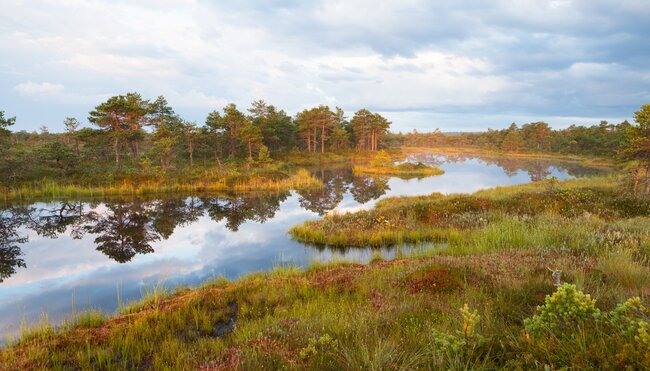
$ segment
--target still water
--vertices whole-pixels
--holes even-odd
[[[370,249],[333,250],[325,247],[310,247],[292,240],[287,232],[291,226],[333,212],[346,212],[372,207],[378,199],[392,196],[471,192],[502,185],[519,184],[552,176],[562,179],[583,176],[599,172],[572,163],[550,160],[480,158],[462,155],[450,156],[419,154],[407,159],[439,166],[446,171],[444,175],[419,179],[379,178],[353,175],[350,168],[325,169],[313,171],[325,184],[322,189],[268,193],[252,193],[233,195],[200,195],[185,197],[39,202],[28,205],[5,205],[0,208],[0,338],[13,336],[19,331],[21,322],[35,323],[47,312],[50,323],[60,323],[72,310],[72,298],[75,297],[77,309],[94,308],[113,313],[118,307],[118,291],[124,303],[139,298],[145,289],[163,282],[168,287],[179,285],[193,286],[213,277],[236,278],[246,273],[269,269],[278,264],[306,265],[313,261],[326,261],[338,256],[363,262],[373,257]],[[380,250],[387,259],[394,255],[394,248]]]

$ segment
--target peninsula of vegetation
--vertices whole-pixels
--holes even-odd
[[[68,324],[56,329],[45,323],[37,328],[25,328],[21,337],[0,352],[0,364],[7,369],[563,369],[647,369],[650,363],[650,104],[635,112],[635,122],[551,130],[544,122],[477,134],[389,134],[387,121],[362,109],[347,123],[342,112],[322,106],[299,113],[295,119],[258,101],[247,116],[228,105],[223,116],[215,111],[206,121],[211,124],[187,136],[184,122],[171,114],[161,98],[151,103],[131,94],[109,100],[108,105],[136,100],[156,113],[145,120],[153,132],[145,131],[127,115],[101,114],[103,105],[89,115],[92,122],[102,123],[99,129],[72,130],[66,135],[3,132],[3,137],[16,145],[3,147],[3,167],[25,155],[19,149],[35,148],[30,167],[20,168],[10,182],[38,181],[56,174],[73,179],[88,174],[75,163],[97,159],[95,171],[107,170],[107,180],[119,182],[147,169],[161,176],[228,166],[238,169],[254,169],[261,162],[289,159],[298,151],[308,153],[372,151],[369,165],[355,167],[355,171],[387,167],[387,174],[399,175],[399,170],[381,148],[462,146],[467,150],[570,156],[577,159],[616,158],[611,175],[561,181],[550,178],[522,185],[483,190],[476,193],[390,198],[379,201],[373,210],[331,215],[293,227],[289,233],[301,242],[347,249],[399,245],[395,260],[384,260],[379,254],[367,265],[350,262],[314,263],[305,271],[288,265],[233,281],[218,279],[193,289],[166,290],[154,287],[142,301],[124,306],[115,317],[94,310],[72,314]],[[292,144],[272,138],[285,129],[295,135]],[[64,164],[63,158],[77,159],[48,171],[45,164]],[[55,147],[68,157],[49,157]],[[98,161],[113,152],[113,162]],[[268,126],[279,130],[265,136]],[[3,118],[4,128],[14,122]]]

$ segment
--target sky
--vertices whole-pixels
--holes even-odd
[[[232,101],[245,110],[253,100],[262,99],[292,114],[319,104],[342,107],[350,118],[360,107],[380,112],[393,122],[391,131],[474,131],[544,120],[557,129],[573,124],[596,125],[602,118],[616,123],[633,117],[633,112],[650,101],[650,0],[510,0],[388,1],[366,0],[317,1],[281,0],[251,1],[165,0],[2,0],[0,19],[0,110],[18,118],[13,130],[36,130],[45,125],[53,132],[63,130],[64,117],[75,117],[86,123],[88,111],[111,96],[135,91],[152,100],[162,94],[183,118],[202,124],[208,113]]]

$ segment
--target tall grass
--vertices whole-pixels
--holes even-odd
[[[519,368],[527,369],[540,362],[554,368],[568,367],[587,368],[605,362],[618,368],[632,363],[636,355],[624,352],[629,343],[615,331],[599,329],[575,332],[576,337],[556,338],[554,344],[529,341],[522,333],[521,319],[531,316],[544,297],[554,290],[549,275],[538,276],[536,268],[551,263],[543,255],[509,251],[471,257],[457,257],[442,255],[362,266],[348,263],[315,265],[304,272],[290,265],[277,266],[272,272],[251,274],[237,281],[206,286],[159,300],[158,310],[150,310],[148,306],[140,306],[124,318],[104,322],[106,336],[89,338],[83,328],[77,327],[65,333],[49,334],[45,331],[39,338],[13,345],[0,353],[0,363],[9,368],[85,368],[100,369],[133,368],[176,369],[287,368],[310,369],[371,369],[470,368],[474,369]],[[478,335],[463,335],[464,321],[458,310],[466,303],[481,317],[474,330]],[[217,336],[214,328],[229,321],[236,321],[232,332]],[[519,259],[521,266],[504,264],[508,259]],[[609,290],[620,290],[616,283],[605,284]],[[591,286],[599,276],[586,276]],[[511,273],[524,269],[527,273],[523,275]],[[446,342],[462,341],[458,346]]]
[[[611,280],[615,283],[637,295],[647,294],[650,287],[650,269],[648,269],[647,261],[639,262],[634,259],[634,252],[629,249],[618,249],[606,252],[599,261],[596,268],[605,275],[606,278]]]
[[[162,301],[162,300],[170,296],[174,293],[165,283],[164,278],[160,278],[154,283],[148,283],[143,286],[140,298],[136,299],[129,303],[123,303],[120,287],[118,286],[117,296],[118,304],[118,313],[124,315],[134,313],[147,308],[151,308],[157,311]]]

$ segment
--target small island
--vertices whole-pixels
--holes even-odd
[[[355,174],[377,175],[388,175],[402,178],[425,177],[445,174],[443,170],[437,167],[431,167],[419,161],[417,164],[406,162],[399,164],[394,164],[391,159],[390,155],[384,151],[379,151],[375,157],[369,165],[358,165],[354,166],[353,170]]]

